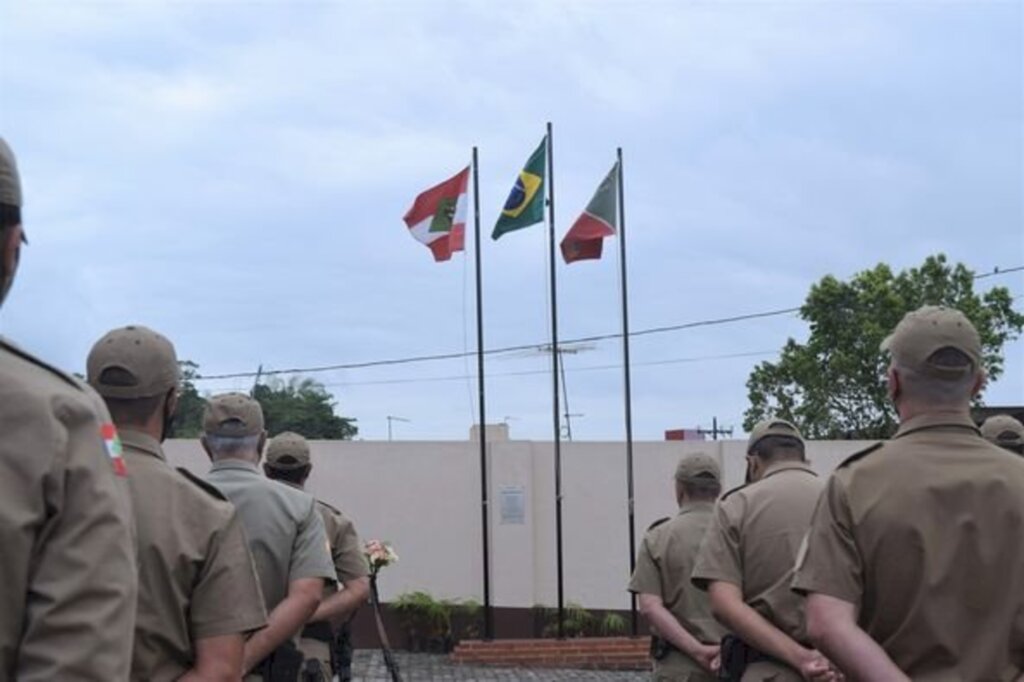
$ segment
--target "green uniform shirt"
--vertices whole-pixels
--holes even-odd
[[[985,441],[967,416],[923,415],[902,423],[894,439],[852,456],[835,471],[816,510],[805,554],[795,576],[795,590],[824,593],[859,606],[859,623],[901,669],[916,680],[1009,680],[1024,671],[1024,459]]]
[[[105,406],[89,388],[0,339],[0,586],[0,679],[25,681],[80,680],[126,680],[129,674],[136,599],[137,573],[126,479],[115,476],[116,441]],[[109,450],[100,431],[106,423],[111,440]]]
[[[336,578],[321,517],[311,495],[264,477],[255,464],[236,459],[226,459],[214,463],[206,480],[215,486],[235,505],[246,531],[259,578],[265,605],[268,613],[286,597],[289,585],[293,581],[305,578],[321,578],[332,583]]]
[[[233,506],[213,488],[169,467],[159,444],[153,437],[126,429],[121,430],[139,546],[139,596],[131,679],[150,682],[176,680],[195,664],[194,640],[222,635],[248,632],[263,626],[267,620],[258,580],[242,524]]]
[[[646,532],[637,556],[635,571],[629,584],[630,592],[657,595],[683,628],[701,642],[707,644],[717,644],[725,633],[724,628],[712,617],[708,595],[691,584],[690,578],[701,543],[713,519],[713,502],[697,502],[681,505],[678,515]],[[655,663],[655,678],[666,677],[665,668],[682,671],[705,672],[698,664],[681,652],[673,651],[669,656]],[[709,679],[716,679],[709,673],[704,674]]]
[[[363,545],[353,524],[343,513],[331,506],[317,499],[317,508],[321,515],[325,528],[338,581],[343,584],[355,579],[368,576],[369,572],[368,564],[363,551]]]
[[[734,489],[722,497],[716,505],[714,517],[698,556],[692,579],[694,584],[704,590],[710,581],[725,581],[740,587],[745,602],[776,627],[798,642],[806,642],[803,613],[803,598],[792,591],[790,586],[800,548],[824,484],[805,462],[783,461],[770,466],[760,480]]]

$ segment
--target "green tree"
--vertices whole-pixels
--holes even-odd
[[[191,360],[179,361],[180,376],[181,380],[178,407],[171,428],[169,436],[175,438],[195,438],[200,435],[202,428],[202,419],[205,402],[195,385],[195,381],[198,377],[198,365]]]
[[[883,263],[844,282],[828,275],[812,287],[799,315],[811,326],[806,344],[788,339],[777,362],[763,362],[752,371],[747,383],[750,406],[745,415],[744,428],[749,430],[760,420],[775,415],[795,422],[808,438],[888,438],[894,431],[898,420],[887,396],[885,378],[887,359],[878,346],[906,313],[927,304],[957,307],[970,318],[979,331],[983,345],[983,363],[991,381],[1003,374],[1003,345],[1019,335],[1024,325],[1024,316],[1013,308],[1011,295],[1005,287],[995,287],[981,295],[974,293],[975,274],[962,264],[948,265],[945,255],[929,256],[921,266],[895,273]]]
[[[354,419],[339,416],[335,414],[335,404],[331,395],[322,384],[308,377],[293,377],[286,382],[279,379],[273,379],[267,384],[260,384],[255,387],[253,394],[263,407],[267,432],[274,435],[283,431],[294,431],[310,439],[352,439],[358,432]]]

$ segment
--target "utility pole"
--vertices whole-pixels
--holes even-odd
[[[734,433],[732,426],[727,429],[718,427],[717,417],[714,417],[712,429],[702,429],[698,425],[697,432],[702,435],[712,435],[713,440],[717,441],[719,434],[730,436]]]
[[[386,417],[387,421],[387,426],[388,440],[389,442],[393,440],[392,425],[393,422],[397,422],[410,423],[412,420],[402,417],[389,415]]]

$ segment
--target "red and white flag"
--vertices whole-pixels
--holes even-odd
[[[470,170],[469,166],[451,178],[423,192],[417,196],[412,206],[403,218],[413,237],[430,248],[435,260],[439,262],[449,260],[454,252],[464,250],[466,217],[468,200],[468,184]]]

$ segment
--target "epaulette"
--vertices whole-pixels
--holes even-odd
[[[647,527],[647,531],[650,531],[667,522],[672,518],[670,517],[665,517],[656,520]]]
[[[872,445],[853,454],[844,460],[838,465],[837,469],[841,469],[859,460],[867,455],[880,449],[885,443],[883,440]]]
[[[207,492],[212,496],[220,500],[229,501],[218,488],[195,475],[186,469],[181,467],[177,467],[177,471],[190,481]]]
[[[319,504],[340,515],[344,514],[340,510],[325,502],[317,498],[316,501]]]
[[[0,337],[0,348],[1,348],[13,354],[34,365],[47,370],[78,390],[83,390],[82,384],[65,372],[45,362],[39,358],[25,351]]]
[[[731,489],[722,495],[719,499],[720,502],[724,501],[727,498],[732,494],[736,492],[749,486],[752,483],[745,483]]]

